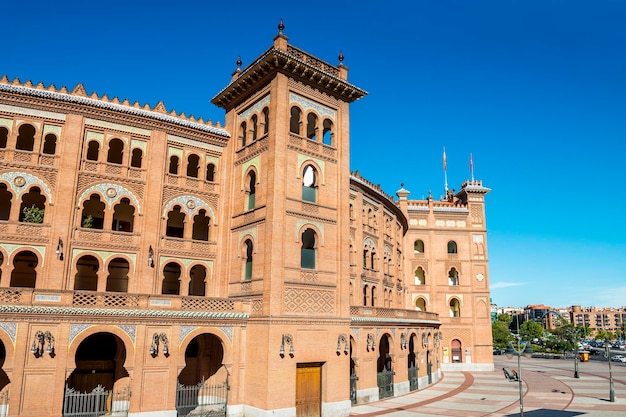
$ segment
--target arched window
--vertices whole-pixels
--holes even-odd
[[[314,269],[316,268],[316,239],[315,230],[307,228],[303,231],[301,241],[302,241],[301,252],[301,268]]]
[[[122,258],[115,258],[109,263],[108,270],[108,274],[106,287],[106,291],[111,292],[128,292],[128,281],[129,279],[128,274],[130,269],[128,261]]]
[[[255,171],[250,171],[248,175],[248,179],[247,183],[248,187],[247,194],[248,192],[247,205],[247,209],[249,210],[254,209],[255,205],[256,182],[256,175]]]
[[[374,213],[372,209],[373,208],[368,208],[367,220],[367,224],[370,226],[374,226]]]
[[[369,287],[366,284],[363,288],[363,305],[366,306],[368,305]]]
[[[206,292],[206,268],[201,265],[196,265],[191,268],[189,275],[190,277],[188,293],[191,296],[205,296]]]
[[[374,270],[376,269],[375,258],[376,253],[374,248],[372,248],[372,249],[370,252],[370,266],[372,270]]]
[[[447,245],[447,250],[448,254],[456,254],[457,252],[457,245],[455,241],[449,241]]]
[[[253,245],[252,240],[248,239],[244,242],[245,252],[245,258],[244,275],[244,279],[248,279],[248,280],[252,278],[253,264]]]
[[[254,141],[257,139],[258,123],[258,119],[257,115],[253,115],[251,118],[251,125],[252,123],[251,130],[251,136],[252,136],[251,140]]]
[[[215,181],[215,166],[213,163],[209,163],[208,165],[207,163],[206,174],[206,181],[213,182]]]
[[[317,140],[317,129],[318,131],[317,122],[317,116],[313,113],[309,113],[307,116],[307,135],[306,133],[307,138],[308,138],[312,140]]]
[[[199,172],[199,156],[195,154],[190,154],[188,157],[187,172],[187,176],[189,177],[198,178]]]
[[[363,268],[368,268],[369,252],[368,248],[366,246],[363,251]]]
[[[415,240],[414,245],[414,252],[417,253],[424,253],[424,243],[423,241],[418,239],[419,240]]]
[[[83,203],[83,209],[81,219],[81,227],[86,228],[103,229],[105,205],[100,199],[100,196],[97,194],[92,194],[89,199]]]
[[[372,286],[371,291],[371,306],[373,307],[375,306],[376,298],[376,287],[374,286]]]
[[[241,136],[240,134],[240,139],[241,147],[242,147],[246,146],[247,142],[247,124],[246,122],[242,122],[240,126]]]
[[[55,135],[53,134],[47,134],[44,139],[43,153],[45,154],[54,155],[56,151],[56,145],[57,139]]]
[[[168,217],[166,229],[166,236],[180,238],[184,238],[184,231],[185,213],[181,212],[181,207],[177,205],[168,213]]]
[[[9,220],[11,210],[13,194],[9,190],[6,184],[0,183],[0,220]]]
[[[11,273],[10,286],[14,287],[35,288],[37,275],[36,270],[38,263],[38,257],[31,251],[21,251],[14,257],[13,264],[13,269]]]
[[[171,295],[180,295],[180,287],[181,267],[177,263],[171,262],[166,264],[163,270],[163,275],[162,288],[161,293]]]
[[[99,151],[100,145],[98,141],[93,140],[88,143],[88,146],[86,158],[88,160],[94,161],[97,161],[99,157]]]
[[[41,190],[37,187],[33,187],[28,193],[23,195],[20,210],[20,215],[19,222],[38,223],[43,223],[45,211],[45,206],[46,196],[41,194]]]
[[[317,198],[317,173],[315,168],[311,165],[306,165],[303,171],[302,196],[302,200],[310,202],[316,202]]]
[[[7,128],[5,127],[0,127],[0,148],[5,148],[7,147],[8,135],[9,132]]]
[[[109,141],[109,148],[107,156],[107,162],[117,164],[122,164],[123,159],[123,155],[124,145],[123,140],[115,138]]]
[[[299,108],[295,106],[291,108],[290,117],[290,132],[295,134],[300,135],[301,116],[301,112]]]
[[[268,134],[269,128],[269,110],[267,107],[263,109],[263,133],[264,135]]]
[[[426,311],[426,301],[424,298],[420,297],[418,297],[415,301],[415,306],[416,310],[421,311]]]
[[[136,148],[132,150],[131,165],[131,167],[136,168],[141,168],[142,164],[143,153],[142,149],[138,148]]]
[[[78,290],[97,291],[99,263],[95,256],[87,255],[79,258],[76,265],[77,272],[76,270],[74,285],[74,290]]]
[[[119,204],[114,205],[114,211],[113,215],[112,228],[111,230],[118,231],[129,232],[129,233],[133,231],[134,217],[135,208],[130,205],[130,200],[127,198],[122,198]]]
[[[450,317],[454,317],[456,318],[460,317],[460,303],[458,299],[454,298],[450,300],[449,307],[450,313]]]
[[[170,157],[169,169],[169,173],[174,175],[178,175],[179,160],[178,156],[174,156],[176,155]]]
[[[36,130],[32,125],[28,124],[23,124],[25,125],[20,126],[18,131],[18,135],[16,143],[16,149],[18,150],[33,151],[34,145],[34,137]]]
[[[425,273],[424,269],[420,266],[415,271],[414,276],[415,280],[414,281],[415,285],[425,285]]]
[[[206,210],[202,209],[196,216],[194,216],[193,222],[192,239],[196,240],[209,241],[209,228],[210,218],[206,214]]]
[[[354,219],[354,207],[353,203],[350,203],[349,208],[349,216],[351,220]]]
[[[457,286],[459,285],[459,281],[458,272],[456,268],[452,267],[449,272],[448,277],[448,284],[451,286]]]
[[[323,142],[325,145],[332,146],[334,145],[333,140],[334,139],[333,124],[329,119],[325,119],[323,123]]]

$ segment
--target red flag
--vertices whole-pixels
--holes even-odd
[[[445,148],[444,146],[443,153],[443,165],[444,171],[445,171],[447,167],[446,158]]]
[[[472,155],[470,152],[470,159],[469,163],[470,165],[470,169],[471,173],[473,170],[473,166]]]

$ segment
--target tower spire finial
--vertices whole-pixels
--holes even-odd
[[[283,35],[284,25],[282,18],[281,17],[278,27],[279,31],[279,35]]]

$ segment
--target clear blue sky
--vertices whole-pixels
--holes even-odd
[[[0,18],[0,75],[71,88],[82,82],[88,91],[153,105],[162,100],[167,108],[222,122],[225,114],[209,101],[229,81],[239,55],[246,65],[272,44],[281,17],[290,43],[335,65],[342,49],[352,82],[370,93],[351,107],[352,167],[393,196],[403,182],[413,198],[443,194],[442,148],[446,146],[449,186],[456,189],[469,175],[469,153],[473,153],[475,177],[493,190],[487,197],[488,236],[492,301],[502,307],[541,303],[556,307],[573,305],[618,307],[626,305],[626,204],[621,202],[626,176],[626,2],[622,0],[471,0],[361,1],[305,2],[289,1],[105,2],[4,1]]]

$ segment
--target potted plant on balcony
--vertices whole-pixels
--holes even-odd
[[[23,222],[40,224],[43,223],[45,209],[40,209],[34,205],[30,207],[25,207],[22,212],[23,212],[22,220]]]

